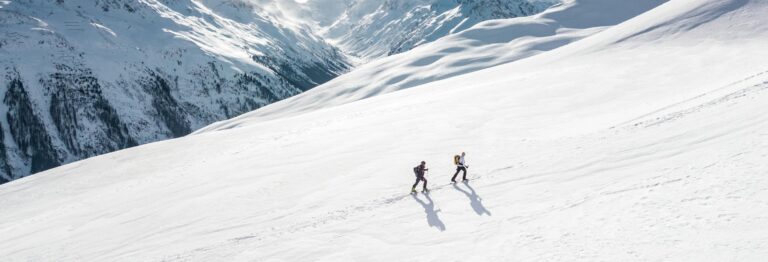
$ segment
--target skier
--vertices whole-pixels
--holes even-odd
[[[414,167],[414,171],[416,176],[416,180],[412,187],[412,193],[416,193],[416,187],[420,181],[423,181],[423,191],[421,192],[425,193],[428,192],[427,185],[427,181],[424,176],[426,171],[428,171],[428,170],[425,166],[425,161],[421,161],[420,165]]]
[[[454,157],[454,163],[455,163],[457,167],[456,172],[453,176],[451,180],[452,184],[453,183],[457,182],[455,180],[460,171],[463,171],[463,181],[467,181],[469,180],[466,178],[467,170],[465,169],[469,167],[465,165],[465,152],[462,152],[460,156],[458,156],[458,155]]]

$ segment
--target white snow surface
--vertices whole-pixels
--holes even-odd
[[[548,17],[568,29],[607,26],[561,47],[498,66],[360,100],[308,92],[303,95],[329,105],[270,117],[270,107],[188,137],[145,145],[77,162],[0,186],[0,257],[7,261],[726,261],[762,261],[768,254],[768,160],[768,115],[765,108],[768,95],[768,2],[762,0],[671,0],[617,25],[595,23],[586,15]],[[423,159],[427,162],[431,194],[408,195],[413,178],[411,168]],[[447,184],[454,171],[451,157],[465,150],[471,183]],[[596,13],[634,8],[630,1],[614,10],[599,10],[600,0],[579,0],[565,5],[589,7]],[[406,64],[392,63],[381,69],[411,71]]]

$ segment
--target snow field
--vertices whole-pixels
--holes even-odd
[[[768,221],[768,182],[765,178],[768,126],[765,103],[768,98],[768,72],[765,19],[759,15],[768,11],[765,1],[707,1],[679,0],[667,2],[637,17],[560,48],[507,64],[353,102],[331,95],[314,110],[270,116],[270,109],[218,124],[188,137],[155,143],[81,161],[0,186],[0,237],[7,246],[0,252],[10,260],[179,261],[445,261],[759,261],[768,254],[768,235],[763,225]],[[427,161],[431,195],[408,195],[414,178],[411,169],[421,160]],[[471,182],[454,186],[446,184],[454,171],[451,156],[466,150]],[[302,99],[324,100],[307,92]]]

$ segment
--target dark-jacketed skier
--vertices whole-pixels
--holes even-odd
[[[427,181],[424,176],[426,171],[428,171],[428,170],[425,165],[426,165],[425,161],[421,161],[420,165],[414,167],[414,172],[416,176],[416,180],[412,187],[411,193],[415,193],[416,191],[416,187],[420,181],[423,181],[423,191],[421,191],[425,193],[428,192],[427,185]]]
[[[458,155],[454,157],[454,164],[457,166],[456,171],[451,180],[452,184],[453,183],[457,182],[455,180],[460,171],[464,172],[463,173],[463,181],[469,181],[466,177],[467,171],[468,166],[465,165],[465,152],[462,152],[460,156],[458,156]]]

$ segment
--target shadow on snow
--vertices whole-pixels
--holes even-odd
[[[488,214],[486,215],[491,216],[491,212],[487,209],[485,207],[482,203],[482,199],[476,192],[469,184],[465,182],[464,184],[469,190],[468,192],[457,185],[459,183],[454,183],[453,186],[455,189],[461,192],[469,198],[471,206],[475,212],[479,215]]]
[[[435,210],[435,204],[431,197],[427,194],[424,194],[428,202],[426,202],[418,198],[416,194],[411,194],[414,200],[416,201],[423,207],[426,214],[427,221],[430,227],[435,227],[441,231],[445,231],[446,227],[444,223],[439,219],[438,213],[442,210]]]

